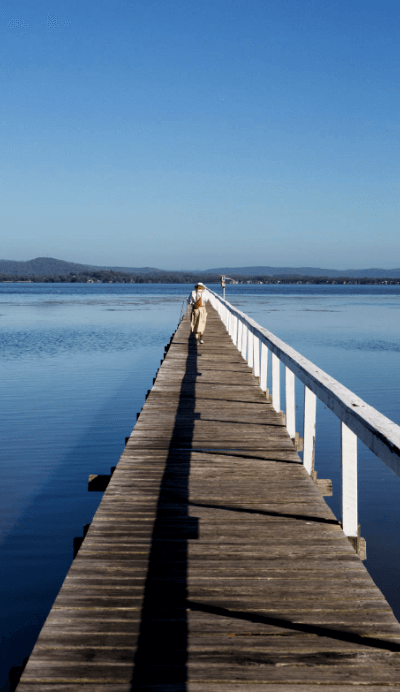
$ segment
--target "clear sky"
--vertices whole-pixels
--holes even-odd
[[[1,259],[26,260],[45,255],[75,262],[183,269],[258,265],[338,268],[399,267],[400,7],[399,0],[174,0],[72,0],[46,3],[41,0],[0,2],[0,187]]]

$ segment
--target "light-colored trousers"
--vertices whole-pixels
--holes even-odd
[[[197,309],[192,309],[191,322],[191,328],[192,332],[196,335],[202,335],[204,332],[206,324],[207,313],[205,307],[201,307]]]

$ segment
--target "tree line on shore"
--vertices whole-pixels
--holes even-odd
[[[137,274],[124,272],[120,272],[113,270],[104,270],[88,271],[86,270],[82,272],[48,276],[0,274],[0,282],[21,282],[44,283],[154,283],[194,283],[197,281],[204,281],[204,276],[196,275],[189,272],[160,272]],[[219,282],[221,276],[217,275],[207,275],[207,282],[212,283]]]
[[[90,271],[86,270],[82,272],[48,276],[0,274],[0,282],[65,283],[159,283],[194,284],[198,281],[210,284],[219,283],[221,278],[219,274],[208,273],[199,275],[189,272],[158,272],[142,274],[135,274],[110,270],[102,270]],[[335,278],[323,276],[319,277],[294,275],[290,276],[280,275],[270,276],[258,275],[250,277],[238,274],[230,278],[241,284],[316,284],[385,285],[400,285],[400,278],[371,278],[367,277],[353,278],[344,276]]]

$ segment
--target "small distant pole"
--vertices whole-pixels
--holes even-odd
[[[226,278],[225,276],[221,276],[221,280],[222,294],[223,299],[225,300],[225,290],[226,284],[225,280]]]

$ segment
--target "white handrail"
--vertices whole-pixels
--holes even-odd
[[[188,298],[184,298],[183,301],[180,315],[179,319],[179,323],[178,324],[181,322],[184,316],[185,309],[185,305],[188,301]]]
[[[315,438],[315,417],[316,397],[336,415],[341,422],[342,440],[342,519],[343,529],[348,536],[357,536],[357,437],[400,478],[400,427],[363,400],[244,313],[222,298],[207,287],[210,302],[217,311],[226,326],[230,324],[229,316],[237,321],[232,333],[237,336],[237,347],[254,371],[260,374],[260,386],[263,391],[267,391],[267,370],[268,350],[272,355],[272,403],[275,410],[279,410],[280,402],[279,361],[305,385],[305,396],[304,447],[303,462],[309,474],[313,469]],[[287,402],[286,423],[289,433],[293,438],[294,426],[294,380],[290,376],[286,379],[289,398]],[[261,346],[261,359],[255,367],[254,360],[255,352],[254,343],[257,338]]]

